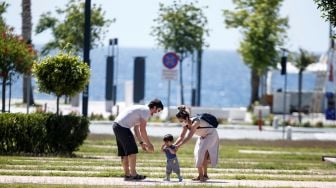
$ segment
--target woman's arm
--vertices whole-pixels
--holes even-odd
[[[185,127],[184,126],[180,135],[174,144],[175,145],[177,145],[181,143],[185,136],[187,132],[187,128]]]
[[[181,147],[181,146],[189,141],[192,137],[196,131],[196,130],[198,127],[200,122],[197,120],[192,124],[191,128],[188,133],[187,137],[180,142],[180,143],[176,145],[177,148]]]

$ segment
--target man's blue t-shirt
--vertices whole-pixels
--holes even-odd
[[[167,149],[164,149],[167,159],[171,159],[176,158],[176,154],[169,153],[171,152]],[[172,145],[167,148],[172,148],[170,149],[175,150],[176,147],[173,145]]]

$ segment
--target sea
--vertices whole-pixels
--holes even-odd
[[[180,105],[180,89],[179,80],[174,80],[170,81],[171,88],[169,93],[168,86],[168,80],[164,80],[162,76],[162,70],[164,66],[162,60],[165,51],[161,49],[151,48],[116,48],[112,50],[105,47],[100,47],[90,51],[91,66],[91,75],[89,87],[89,101],[105,101],[106,59],[108,55],[114,54],[116,64],[115,81],[117,88],[117,101],[125,101],[125,81],[133,81],[134,63],[135,57],[145,57],[145,95],[144,102],[146,103],[155,98],[161,99],[166,104],[169,96],[171,106]],[[245,107],[249,104],[250,96],[250,68],[244,64],[240,55],[236,50],[205,50],[203,54],[202,63],[201,96],[201,106],[208,107]],[[191,90],[196,87],[196,64],[195,57],[189,57],[183,61],[183,76],[185,105],[191,105]],[[272,70],[271,83],[270,89],[272,93],[284,89],[284,76],[280,74],[280,70]],[[11,91],[11,98],[22,98],[22,78],[19,76],[14,79]],[[303,91],[313,90],[316,76],[312,73],[303,73]],[[298,74],[288,74],[286,91],[297,91],[298,87]],[[33,81],[33,89],[35,99],[55,99],[55,96],[39,92],[35,81]]]

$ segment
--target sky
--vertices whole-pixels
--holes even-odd
[[[115,18],[116,22],[111,25],[104,41],[102,41],[106,46],[109,38],[118,38],[119,47],[137,47],[156,48],[157,46],[154,37],[150,35],[151,29],[154,25],[153,19],[157,18],[159,6],[159,2],[174,2],[171,0],[143,0],[139,1],[135,0],[91,0],[92,4],[102,5],[106,18],[112,19]],[[287,32],[288,38],[284,47],[292,51],[298,51],[299,47],[314,52],[324,52],[328,49],[329,41],[329,24],[325,22],[315,4],[313,0],[285,0],[280,11],[280,15],[289,17],[289,27]],[[239,48],[239,43],[242,37],[238,29],[227,29],[224,24],[224,18],[222,14],[222,9],[228,9],[232,10],[234,6],[231,0],[199,0],[199,6],[209,6],[204,11],[209,23],[210,35],[205,39],[209,45],[209,49],[218,50],[235,50]],[[33,28],[35,27],[41,14],[49,11],[54,12],[56,7],[64,7],[68,0],[31,0],[32,6]],[[10,5],[4,15],[7,24],[14,27],[17,34],[21,34],[21,0],[5,0]],[[33,34],[32,40],[34,44],[45,44],[50,40],[51,36],[50,32],[46,32],[38,35]]]

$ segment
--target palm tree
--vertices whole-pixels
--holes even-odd
[[[293,58],[294,64],[299,70],[298,81],[298,109],[299,117],[298,115],[299,121],[300,126],[301,125],[301,121],[302,119],[301,114],[302,108],[301,110],[302,100],[302,79],[303,71],[311,64],[316,62],[317,61],[317,57],[315,54],[311,53],[308,52],[308,51],[301,48],[300,48],[298,54],[294,54]]]
[[[32,25],[31,6],[31,0],[22,0],[22,35],[25,40],[27,43],[31,43],[32,29]],[[23,76],[23,102],[26,103],[27,103],[27,105],[31,105],[34,104],[34,99],[31,85],[31,75],[29,74],[27,74]],[[29,104],[28,103],[28,98],[27,91],[28,87],[30,87],[29,90]]]

